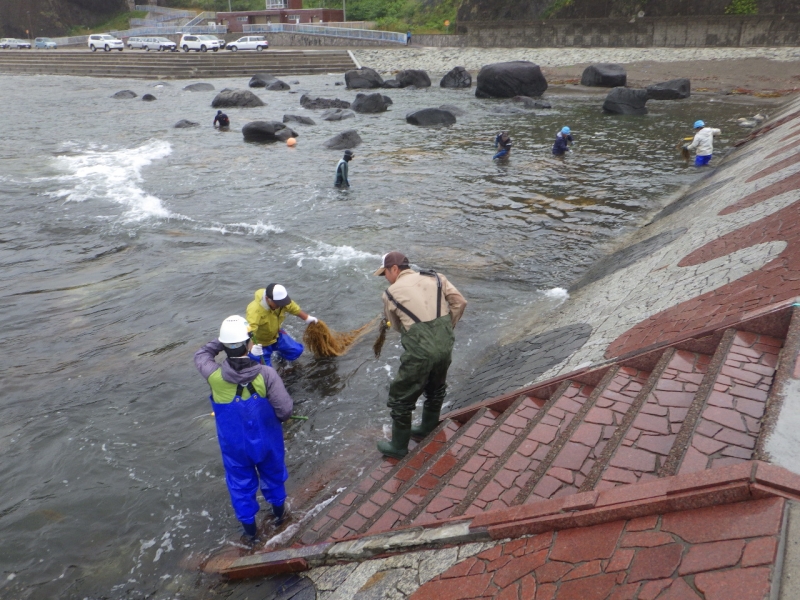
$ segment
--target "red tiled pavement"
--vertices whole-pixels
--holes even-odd
[[[411,600],[460,600],[484,598],[530,600],[720,600],[764,600],[769,593],[785,499],[773,498],[669,514],[547,533],[500,544],[456,565],[422,586],[410,596]]]
[[[742,332],[737,332],[699,420],[678,472],[682,474],[751,460],[760,428],[760,420],[764,413],[782,342],[775,338]]]

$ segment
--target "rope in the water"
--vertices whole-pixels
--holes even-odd
[[[325,322],[320,320],[307,326],[303,336],[303,341],[306,346],[317,358],[339,356],[344,355],[353,345],[359,339],[380,321],[380,317],[374,319],[357,329],[346,332],[338,332],[330,329]]]

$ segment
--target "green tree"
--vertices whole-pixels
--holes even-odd
[[[754,15],[758,13],[758,0],[732,0],[725,10],[725,14],[740,15]]]

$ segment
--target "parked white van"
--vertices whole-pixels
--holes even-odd
[[[111,50],[116,50],[123,51],[124,47],[123,41],[108,34],[91,34],[88,38],[88,46],[90,50],[94,52],[98,49],[102,49],[107,52]]]
[[[179,46],[186,52],[193,50],[201,52],[206,52],[207,50],[218,51],[220,47],[220,42],[216,37],[209,35],[204,35],[184,34],[179,42]]]

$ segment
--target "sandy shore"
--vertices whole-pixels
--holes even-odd
[[[734,90],[787,92],[800,89],[800,47],[775,48],[490,48],[437,48],[411,47],[407,48],[359,48],[353,52],[360,63],[387,74],[403,69],[424,69],[437,79],[454,66],[463,66],[475,75],[482,66],[490,63],[517,60],[528,60],[540,65],[549,81],[556,84],[578,80],[585,65],[600,62],[614,62],[626,65],[629,86],[638,86],[679,77],[690,77],[694,88],[716,91]]]

